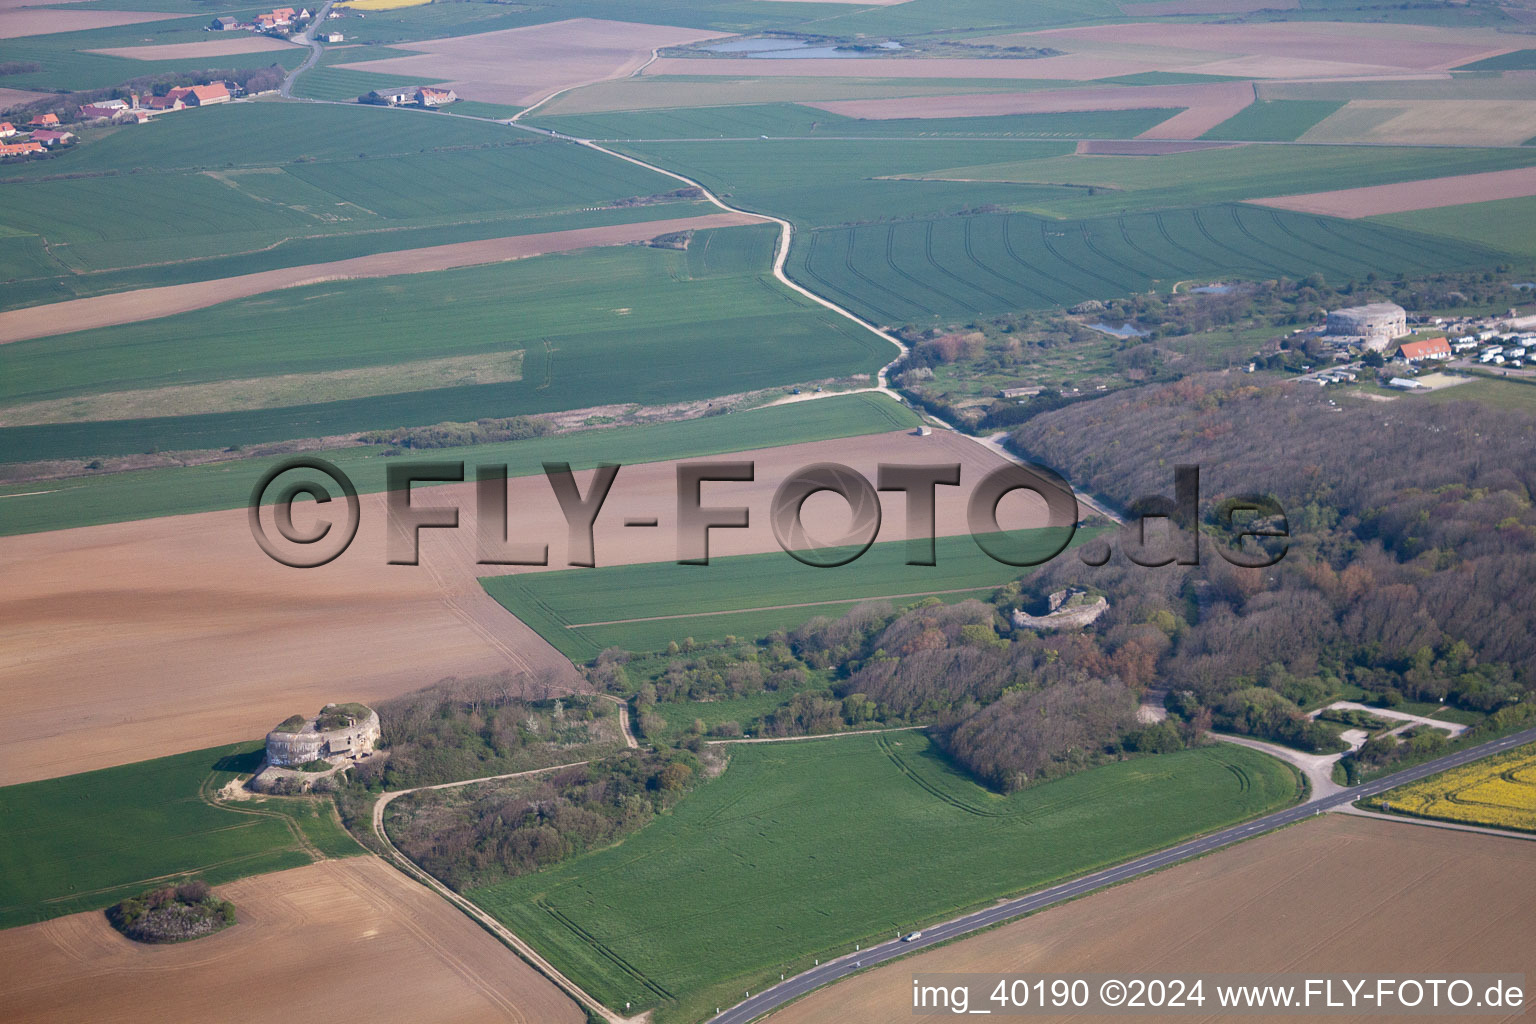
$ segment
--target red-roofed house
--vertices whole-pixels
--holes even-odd
[[[40,143],[28,141],[18,143],[0,144],[0,157],[8,157],[29,154],[43,151],[43,147]]]
[[[81,120],[92,120],[110,118],[114,117],[123,108],[95,105],[83,105],[78,113]]]
[[[73,133],[65,131],[38,130],[31,132],[31,140],[49,148],[61,143],[66,142],[75,137]]]
[[[16,130],[13,124],[9,122],[0,122],[0,138],[10,137],[16,135]]]
[[[228,102],[230,98],[229,91],[222,82],[193,87],[183,101],[189,106],[204,106]]]
[[[172,111],[183,109],[184,105],[180,97],[174,97],[170,95],[164,96],[150,96],[144,105],[145,109],[155,112]]]
[[[1427,359],[1440,360],[1451,358],[1452,352],[1445,336],[1402,343],[1399,349],[1399,356],[1411,363],[1416,363]]]
[[[38,127],[47,128],[59,125],[60,121],[55,113],[47,113],[33,117],[28,123],[28,127]]]
[[[459,98],[452,89],[440,89],[429,87],[422,87],[417,89],[415,96],[415,102],[419,105],[425,107],[434,107],[454,102]]]

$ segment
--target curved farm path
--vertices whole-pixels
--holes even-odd
[[[613,1024],[648,1021],[649,1013],[626,1018],[610,1010],[570,980],[501,922],[474,903],[451,889],[408,857],[393,844],[384,827],[384,811],[393,800],[410,793],[458,788],[481,783],[531,776],[587,765],[587,760],[562,765],[388,792],[381,795],[374,805],[371,828],[395,865],[410,876],[422,882],[513,949],[521,958],[558,986],[580,1005]],[[620,725],[628,746],[635,749],[638,745],[629,727],[627,705],[616,698],[604,696],[618,704]]]
[[[298,77],[315,66],[322,55],[323,49],[320,43],[314,39],[315,29],[324,23],[331,10],[334,0],[328,0],[317,10],[309,26],[292,41],[308,46],[310,51],[304,62],[287,74],[279,87],[279,94],[284,98],[291,98],[291,90]]]
[[[546,97],[510,118],[504,123],[525,131],[574,143],[666,176],[699,190],[703,197],[724,211],[749,216],[777,224],[780,229],[772,269],[773,276],[786,287],[872,333],[896,348],[896,356],[876,372],[876,386],[857,390],[880,392],[903,404],[908,404],[889,384],[889,369],[908,354],[908,347],[896,336],[844,307],[802,285],[786,274],[785,268],[794,232],[793,225],[786,219],[728,205],[701,182],[666,168],[608,148],[594,141],[522,124],[520,120],[567,90],[562,90]],[[1027,465],[1026,461],[1008,449],[1001,441],[1003,434],[980,438],[960,430],[952,423],[931,413],[918,411],[927,420],[975,443],[1016,465]],[[1073,493],[1075,499],[1117,523],[1125,521],[1100,502]],[[819,392],[808,396],[790,396],[780,402],[813,400],[847,392]]]

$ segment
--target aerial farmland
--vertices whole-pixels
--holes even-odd
[[[1120,984],[1172,1019],[1218,1019],[1244,1000],[1274,999],[1285,1015],[1519,1019],[1526,1011],[1536,704],[1536,309],[1536,44],[1522,4],[1356,0],[867,0],[327,1],[313,7],[245,7],[225,0],[0,1],[0,712],[0,963],[0,1018],[10,1021],[274,1019],[340,1012],[368,1020],[745,1024],[1052,1009],[1075,1019],[1109,1018]]]

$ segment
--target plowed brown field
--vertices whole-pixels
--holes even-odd
[[[1431,208],[1536,195],[1536,166],[1502,171],[1445,177],[1316,193],[1251,200],[1254,204],[1349,219]]]
[[[913,973],[990,972],[1176,977],[1199,973],[1378,974],[1387,977],[1444,977],[1445,971],[1530,972],[1529,925],[1536,916],[1536,875],[1530,871],[1530,842],[1331,814],[1062,906],[968,940],[881,967],[813,994],[769,1018],[775,1024],[879,1024],[911,1018]],[[1379,1021],[1383,1016],[1290,1016],[1286,1020]],[[1126,1018],[1078,1015],[1034,1019],[1112,1022]],[[1220,1020],[1208,1000],[1203,1012],[1183,1019]]]
[[[541,672],[570,688],[582,684],[567,660],[483,592],[476,578],[510,569],[477,565],[473,483],[415,490],[414,504],[460,506],[459,530],[422,530],[422,566],[388,565],[383,495],[362,495],[359,535],[345,554],[320,569],[290,569],[265,557],[252,538],[243,509],[0,539],[0,785],[67,774],[250,738],[298,710],[332,700],[385,698],[444,678],[503,670]],[[970,440],[942,432],[926,437],[893,433],[760,450],[734,456],[757,461],[756,482],[704,485],[703,503],[749,506],[751,529],[711,531],[712,556],[778,550],[766,515],[773,492],[793,471],[815,462],[841,462],[874,479],[878,463],[960,462],[964,487],[938,489],[939,533],[963,533],[970,485],[1001,460]],[[629,465],[621,470],[595,529],[598,565],[676,559],[676,462]],[[568,530],[546,480],[513,481],[510,537],[548,542],[552,566],[566,566]],[[838,536],[848,524],[847,508],[831,497],[807,501],[805,523],[818,536]],[[892,491],[883,495],[886,539],[904,537],[904,499]],[[1006,527],[1044,524],[1043,510],[1020,505]],[[657,530],[626,529],[625,518],[656,516]],[[294,510],[298,530],[314,524],[311,506]],[[584,494],[592,474],[581,473]]]
[[[1194,139],[1253,102],[1253,86],[1247,82],[1219,82],[1202,84],[1132,87],[1075,88],[1023,93],[1001,93],[806,103],[848,117],[875,119],[912,118],[944,118],[1054,112],[1070,112],[1185,107],[1189,108],[1141,134],[1146,139]]]
[[[631,74],[649,60],[655,48],[695,42],[728,34],[723,32],[582,18],[539,25],[424,42],[394,44],[397,49],[422,51],[417,55],[340,66],[384,74],[417,76],[446,80],[462,98],[527,106],[564,89]]]
[[[0,932],[0,960],[12,968],[0,973],[0,1017],[11,1024],[110,1020],[117,1024],[341,1019],[443,1024],[496,1021],[517,1024],[581,1024],[587,1017],[569,998],[451,905],[372,856],[335,861],[244,879],[218,889],[237,906],[239,924],[215,935],[175,946],[144,946],[115,933],[101,913],[84,913]]]
[[[183,17],[183,14],[101,10],[62,10],[11,7],[0,9],[0,39],[77,31],[134,24]]]
[[[96,49],[85,52],[138,60],[172,60],[288,49],[296,45],[285,40],[263,35],[248,35],[237,33],[215,33],[216,38],[206,42],[184,43]]]
[[[1265,77],[1287,77],[1314,73],[1309,69],[1317,62],[1360,65],[1362,75],[1372,69],[1442,70],[1520,47],[1519,38],[1490,30],[1342,22],[1264,22],[1244,24],[1201,24],[1196,31],[1186,24],[1147,22],[1017,33],[976,40],[1006,46],[1047,46],[1077,54],[1164,61],[1167,69],[1223,75],[1220,62],[1249,57],[1267,57],[1299,62],[1289,73],[1283,65],[1267,66]]]

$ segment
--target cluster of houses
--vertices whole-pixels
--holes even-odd
[[[227,103],[241,90],[233,82],[216,81],[203,85],[174,87],[162,96],[131,93],[127,99],[116,98],[97,100],[79,107],[77,122],[143,123],[155,115],[189,108]],[[10,122],[0,121],[0,159],[29,156],[72,143],[76,138],[75,133],[64,129],[57,114],[50,112],[37,115],[20,127]]]
[[[257,14],[251,22],[243,23],[233,17],[225,16],[214,18],[209,26],[212,31],[225,31],[244,30],[262,32],[283,31],[310,18],[311,12],[306,8],[278,7],[269,12]]]
[[[386,90],[375,90],[359,97],[357,102],[365,104],[392,106],[413,106],[429,109],[433,109],[458,101],[457,94],[451,88],[419,87],[414,89]]]
[[[61,130],[59,119],[54,113],[36,115],[20,129],[10,122],[0,121],[0,158],[16,157],[39,153],[57,146],[70,143],[75,137],[72,132]]]
[[[140,95],[132,92],[127,99],[98,100],[79,109],[79,121],[107,120],[125,123],[142,123],[156,115],[192,107],[210,106],[229,102],[240,90],[236,84],[223,81],[215,81],[203,85],[174,87],[163,95]]]

